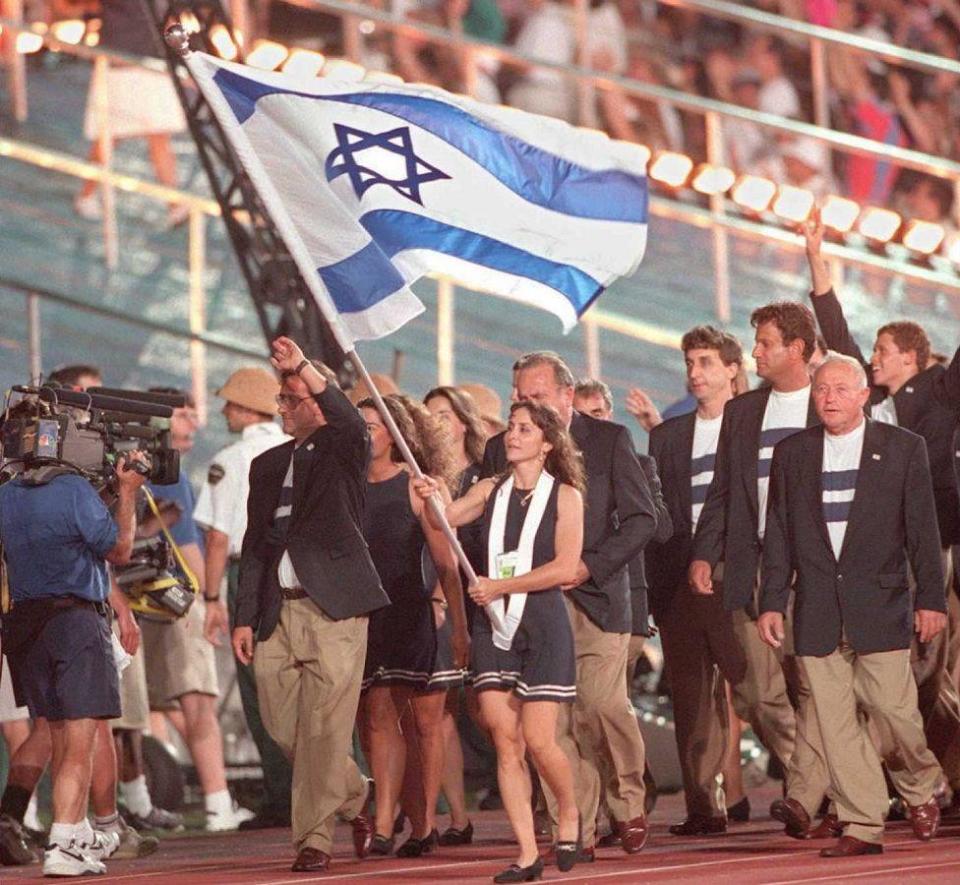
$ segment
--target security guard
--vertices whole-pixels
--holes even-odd
[[[227,609],[220,601],[220,586],[226,573],[230,628],[233,626],[240,551],[246,527],[250,466],[253,459],[264,451],[289,440],[274,420],[280,386],[271,371],[256,367],[246,367],[236,370],[217,393],[225,402],[222,412],[230,432],[240,434],[240,439],[223,449],[214,457],[194,512],[195,521],[206,529],[205,580],[208,617],[207,637],[219,644],[219,634],[227,629]],[[258,816],[241,824],[241,830],[290,825],[290,789],[292,774],[290,763],[262,725],[252,667],[237,663],[238,686],[247,723],[259,751],[263,768],[264,800]]]

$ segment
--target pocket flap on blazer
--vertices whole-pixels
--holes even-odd
[[[883,573],[878,576],[879,585],[884,588],[906,588],[908,585],[908,579],[906,573]]]

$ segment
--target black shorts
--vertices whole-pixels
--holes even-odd
[[[490,621],[484,613],[480,613],[474,623],[471,653],[471,680],[475,691],[494,690],[512,691],[523,701],[574,702],[576,695],[576,661],[572,630],[560,591],[549,590],[529,595],[521,622],[508,651],[494,646]]]
[[[56,610],[39,630],[34,641],[12,653],[8,658],[17,702],[28,707],[31,717],[55,721],[86,718],[101,719],[117,718],[121,715],[118,673],[113,653],[110,631],[106,617],[91,607],[80,606]]]

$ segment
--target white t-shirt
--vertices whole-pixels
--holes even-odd
[[[758,457],[758,537],[762,540],[765,531],[769,478],[774,448],[780,441],[806,428],[811,389],[811,385],[807,386],[796,391],[784,393],[771,391],[763,419]]]
[[[862,420],[857,428],[844,435],[834,435],[825,431],[822,471],[822,491],[823,514],[828,530],[834,554],[839,559],[854,497],[866,425]]]
[[[892,395],[888,395],[884,400],[871,406],[871,418],[878,421],[898,426],[898,419],[895,401]]]
[[[695,424],[691,463],[691,511],[692,533],[696,531],[697,524],[714,474],[716,454],[722,421],[722,414],[712,419],[696,418]]]
[[[229,536],[229,555],[236,555],[240,553],[247,520],[247,500],[249,493],[249,471],[253,459],[263,452],[289,440],[278,425],[271,420],[249,426],[243,429],[240,440],[219,451],[211,463],[206,481],[199,495],[193,516],[195,521],[206,528],[219,531]]]

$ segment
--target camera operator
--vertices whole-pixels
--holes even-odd
[[[106,871],[101,861],[115,851],[120,841],[116,833],[94,832],[85,816],[90,783],[96,721],[120,716],[118,677],[107,619],[109,584],[105,563],[123,564],[130,559],[135,529],[135,497],[145,478],[132,466],[145,458],[136,451],[120,459],[116,472],[118,498],[113,518],[91,484],[65,467],[50,464],[28,470],[0,487],[0,538],[4,549],[12,606],[3,616],[3,647],[10,665],[18,702],[25,703],[37,724],[49,727],[53,753],[53,823],[44,857],[44,875],[73,876]]]

